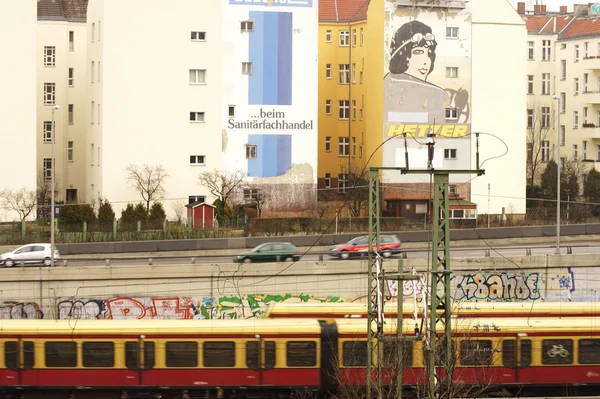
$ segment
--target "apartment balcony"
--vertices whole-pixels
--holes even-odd
[[[590,90],[581,92],[581,98],[583,102],[591,104],[600,104],[600,91],[588,91]]]
[[[582,61],[584,69],[591,70],[600,70],[600,56],[587,56],[589,57],[584,57]]]
[[[600,126],[597,126],[591,123],[586,123],[588,124],[583,124],[581,129],[581,133],[584,139],[586,138],[591,139],[600,139]]]

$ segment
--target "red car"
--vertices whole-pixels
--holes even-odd
[[[368,252],[368,236],[359,236],[344,244],[333,245],[329,250],[330,256],[337,257],[341,259],[348,259],[350,256]],[[388,258],[394,254],[397,254],[401,252],[401,242],[397,236],[393,235],[380,235],[380,250],[381,254],[384,258]],[[376,244],[373,244],[373,248],[375,248]]]

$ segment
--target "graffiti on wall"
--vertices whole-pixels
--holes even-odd
[[[21,302],[9,301],[7,302],[0,302],[0,319],[42,319],[44,315],[40,307],[37,303],[33,302]]]

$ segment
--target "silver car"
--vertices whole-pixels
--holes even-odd
[[[45,266],[51,266],[51,253],[50,244],[37,243],[25,245],[11,252],[8,252],[0,255],[0,265],[4,265],[6,267],[11,267],[15,265],[28,264],[42,264]],[[54,257],[55,261],[61,258],[59,252],[55,247],[54,252]]]

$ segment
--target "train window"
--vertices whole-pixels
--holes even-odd
[[[45,342],[45,363],[46,367],[77,367],[77,346],[76,342]]]
[[[287,366],[292,366],[305,367],[316,366],[316,341],[289,341],[286,346],[287,352]]]
[[[197,367],[198,363],[198,353],[197,342],[166,342],[166,367]]]
[[[110,342],[84,342],[82,345],[83,354],[82,359],[83,367],[114,367],[114,343]]]
[[[139,350],[137,341],[133,342],[126,342],[125,347],[125,356],[126,368],[134,370],[139,370],[138,359],[138,352]],[[155,362],[155,346],[154,342],[149,342],[145,341],[143,346],[144,350],[144,370],[153,369]]]
[[[437,342],[436,353],[436,366],[444,366],[446,363],[447,352],[446,351],[446,341],[441,336]],[[427,364],[429,355],[430,352],[423,346],[423,360],[425,364]],[[451,340],[452,352],[454,358],[456,351],[456,342]]]
[[[492,347],[492,340],[468,340],[460,342],[460,361],[462,365],[491,365],[493,352]]]
[[[367,350],[367,341],[349,341],[343,343],[343,366],[350,367],[362,366],[366,366],[368,361]]]
[[[551,339],[542,341],[542,364],[569,364],[573,363],[573,341],[570,339]]]
[[[384,368],[389,368],[396,369],[399,365],[397,359],[398,359],[397,344],[394,342],[384,342]],[[403,340],[403,350],[402,359],[403,357],[402,367],[403,369],[412,367],[413,353],[413,342],[409,340]]]
[[[502,357],[503,365],[510,368],[515,368],[516,366],[515,358],[516,350],[515,346],[516,344],[516,340],[513,339],[509,340],[502,340]],[[531,340],[519,340],[520,346],[520,356],[519,367],[526,367],[530,366],[531,362]]]
[[[248,341],[246,344],[246,363],[248,368],[255,370],[259,368],[259,362],[258,341]],[[264,359],[264,363],[263,367],[266,369],[271,369],[275,367],[276,361],[276,346],[274,341],[263,341]]]
[[[579,339],[579,357],[578,359],[580,364],[600,364],[600,339]]]
[[[212,342],[203,342],[203,351],[204,367],[235,367],[235,342]]]
[[[15,370],[19,369],[18,364],[17,347],[18,341],[8,341],[4,343],[5,364],[8,369]],[[23,369],[29,369],[33,368],[34,358],[34,346],[32,341],[22,341],[23,355],[23,363],[22,365]]]

